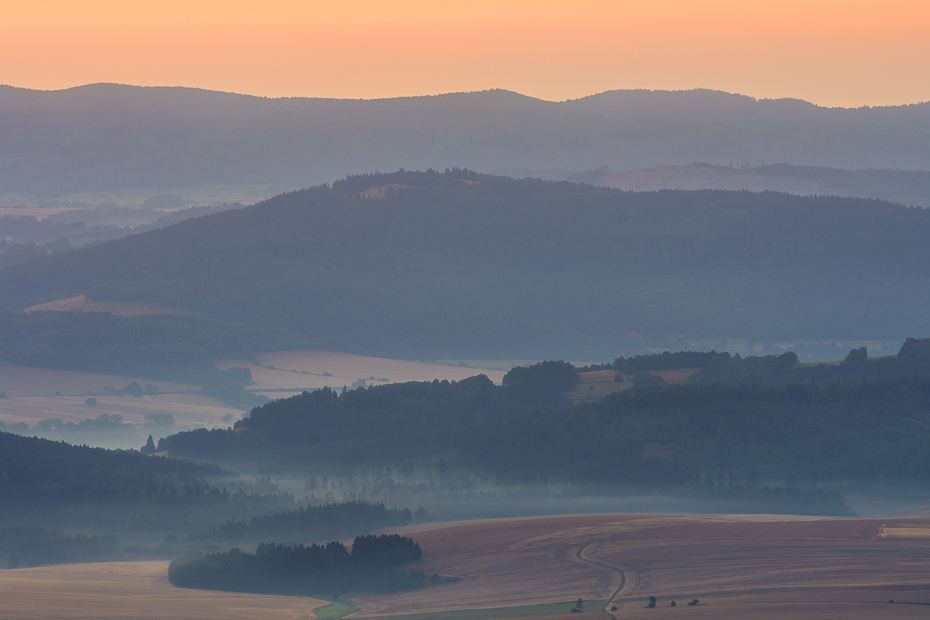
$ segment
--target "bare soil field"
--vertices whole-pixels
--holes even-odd
[[[257,358],[262,366],[257,366],[246,360],[224,360],[216,364],[217,369],[224,370],[233,367],[249,368],[256,384],[249,387],[250,391],[266,395],[272,398],[279,398],[305,390],[318,389],[327,386],[337,388],[364,379],[368,385],[411,381],[438,380],[458,381],[479,374],[485,374],[498,385],[503,379],[504,371],[480,370],[411,361],[396,360],[322,351],[284,351],[258,354]]]
[[[364,617],[573,601],[614,598],[616,618],[917,618],[930,614],[930,539],[880,537],[880,532],[900,528],[901,532],[930,528],[930,520],[881,521],[758,515],[638,515],[593,515],[481,521],[406,527],[396,530],[414,536],[424,550],[424,558],[410,568],[462,577],[462,581],[423,591],[357,599],[361,609],[353,616]],[[657,608],[647,609],[649,596],[657,597]],[[685,604],[696,598],[701,602],[696,607]]]
[[[0,389],[7,393],[7,398],[0,398],[0,421],[9,424],[24,422],[30,426],[41,420],[56,419],[74,423],[103,414],[120,414],[126,423],[142,424],[147,413],[171,413],[178,424],[190,425],[215,423],[220,424],[223,417],[231,413],[237,420],[241,412],[226,406],[218,400],[199,394],[199,387],[194,385],[151,381],[143,378],[5,365],[0,365]],[[119,389],[135,381],[144,387],[150,383],[157,386],[158,393],[138,397],[101,394],[105,385]],[[92,408],[85,404],[90,393],[98,403]]]
[[[25,308],[24,312],[29,313],[39,311],[67,311],[80,310],[84,312],[109,312],[115,315],[124,316],[137,316],[155,314],[172,314],[190,316],[194,316],[194,313],[181,309],[149,303],[134,302],[97,301],[87,299],[86,295],[83,295],[45,303]]]
[[[328,603],[313,598],[243,594],[174,588],[167,581],[168,562],[138,562],[78,564],[0,571],[0,618],[7,620],[81,620],[85,619],[120,620],[129,618],[151,620],[291,620],[316,618],[312,610]]]

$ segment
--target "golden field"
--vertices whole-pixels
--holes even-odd
[[[328,603],[312,598],[240,594],[173,588],[167,580],[168,561],[149,561],[145,562],[122,562],[63,565],[0,571],[0,618],[7,620],[120,620],[124,619],[169,620],[293,620],[316,618],[312,609]]]

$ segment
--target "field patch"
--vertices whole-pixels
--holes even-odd
[[[612,393],[624,391],[633,387],[633,383],[628,380],[620,382],[616,381],[617,372],[613,370],[603,370],[579,373],[579,382],[575,390],[565,393],[575,403],[602,398]]]
[[[410,568],[463,577],[461,582],[445,585],[427,593],[407,593],[357,599],[361,609],[352,617],[380,617],[392,614],[432,614],[453,619],[457,610],[537,605],[577,599],[603,600],[623,585],[612,602],[618,618],[875,618],[925,618],[930,600],[930,538],[901,540],[881,536],[882,526],[930,532],[930,519],[884,524],[879,521],[767,515],[672,515],[616,514],[493,520],[397,528],[397,532],[414,537],[424,550],[424,558]],[[647,608],[650,595],[657,597],[656,608]],[[508,617],[502,609],[499,614],[480,617]],[[697,598],[699,605],[686,605]]]
[[[458,381],[479,374],[485,374],[496,383],[500,384],[506,372],[450,366],[412,361],[397,360],[321,351],[283,351],[257,354],[260,367],[247,360],[224,360],[215,364],[218,371],[234,367],[246,367],[251,371],[255,384],[246,389],[275,398],[281,398],[306,390],[318,389],[325,387],[340,388],[364,380],[366,385],[380,385],[397,382],[437,380]]]
[[[134,377],[76,371],[38,368],[0,364],[0,390],[5,391],[8,396],[53,396],[57,394],[68,396],[80,396],[103,391],[104,385],[119,389],[135,381],[143,387],[150,383],[157,384],[160,392],[185,392],[199,387],[189,384],[155,381]]]
[[[904,524],[882,525],[879,536],[883,538],[896,539],[925,539],[930,540],[930,523],[912,523],[910,524]]]
[[[81,295],[36,305],[25,308],[24,312],[29,313],[39,311],[72,311],[95,312],[109,312],[115,315],[124,316],[137,316],[157,314],[171,314],[189,316],[194,316],[193,312],[152,303],[140,302],[90,301],[85,295]]]
[[[175,588],[168,583],[166,561],[61,565],[13,570],[0,570],[0,618],[21,620],[74,620],[142,618],[153,620],[245,620],[308,619],[315,618],[313,610],[328,603],[312,598],[231,593]]]
[[[139,397],[107,395],[95,395],[96,404],[91,408],[86,403],[87,396],[10,397],[0,400],[0,420],[8,424],[16,424],[23,422],[31,426],[42,420],[59,420],[75,423],[104,414],[116,414],[122,416],[124,423],[142,425],[147,414],[171,414],[176,424],[194,426],[211,424],[224,425],[232,424],[222,419],[230,414],[234,420],[242,416],[241,410],[231,408],[216,399],[196,393],[186,394],[156,394]]]

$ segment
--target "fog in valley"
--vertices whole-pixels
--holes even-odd
[[[272,595],[296,595],[322,618],[387,616],[481,611],[472,620],[518,615],[631,612],[662,607],[708,605],[732,576],[693,577],[708,540],[748,566],[757,552],[794,567],[745,596],[772,596],[811,561],[810,540],[829,548],[821,558],[868,556],[897,576],[892,550],[923,557],[930,486],[930,104],[848,109],[709,91],[612,91],[556,104],[502,90],[385,100],[269,99],[202,90],[97,84],[58,92],[0,86],[0,341],[0,569],[0,591],[19,591],[5,579],[84,579],[43,573],[36,567],[83,563],[103,589],[116,569],[193,598],[215,589],[245,597],[238,610],[271,609]],[[860,596],[930,604],[920,584],[903,592],[899,577]],[[212,618],[211,599],[198,598],[186,608]],[[534,590],[514,576],[536,574]]]

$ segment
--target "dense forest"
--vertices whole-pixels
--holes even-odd
[[[480,376],[460,382],[407,383],[346,391],[323,390],[268,403],[237,423],[235,430],[196,431],[168,436],[158,447],[184,457],[255,460],[281,468],[306,466],[346,468],[417,462],[447,469],[480,472],[503,480],[678,489],[714,488],[753,489],[772,484],[816,488],[819,483],[868,485],[872,481],[930,484],[930,339],[908,339],[897,356],[869,359],[864,349],[853,349],[842,362],[830,365],[801,365],[793,353],[746,358],[714,353],[671,353],[616,360],[612,366],[634,373],[704,364],[688,385],[645,385],[571,408],[553,391],[548,401],[522,400],[520,386],[547,385],[568,391],[576,380],[564,362],[547,362],[509,372],[501,387]],[[661,446],[662,459],[650,447]]]
[[[241,552],[237,547],[227,552],[210,554],[198,559],[182,558],[171,563],[169,570],[169,580],[174,586],[231,591],[284,594],[319,595],[336,598],[343,594],[381,593],[402,591],[442,582],[442,578],[435,574],[429,581],[422,571],[403,572],[394,567],[419,560],[422,556],[421,548],[412,539],[396,535],[356,536],[351,552],[341,543],[336,541],[321,545],[291,545],[259,544],[254,554]]]
[[[300,467],[311,462],[323,467],[336,465],[345,468],[363,467],[402,457],[417,458],[423,455],[422,435],[425,431],[444,432],[457,428],[496,421],[513,415],[540,410],[569,410],[572,403],[565,395],[578,381],[576,370],[567,362],[543,362],[527,368],[518,367],[507,373],[501,386],[496,386],[483,374],[457,382],[442,381],[397,383],[363,389],[337,391],[327,388],[272,402],[252,410],[250,415],[236,423],[233,429],[199,429],[170,436],[159,441],[158,448],[172,454],[229,461],[247,460],[272,461],[280,467],[288,464]]]
[[[412,516],[409,509],[388,509],[381,503],[374,504],[356,501],[315,506],[309,506],[283,512],[253,516],[249,520],[229,521],[200,535],[193,535],[191,539],[208,542],[253,541],[321,540],[345,538],[361,532],[367,532],[386,527],[406,525],[411,522]]]
[[[136,451],[107,450],[0,433],[0,566],[17,567],[66,562],[161,558],[226,542],[317,540],[345,538],[387,527],[405,525],[413,519],[409,509],[386,508],[383,504],[360,501],[311,505],[281,490],[267,478],[258,483],[251,483],[213,465],[162,457],[146,457]]]
[[[634,193],[592,186],[515,179],[451,170],[356,176],[325,186],[283,194],[253,206],[190,220],[128,238],[0,268],[0,306],[12,312],[40,301],[84,293],[93,299],[146,301],[182,308],[208,318],[284,330],[317,348],[409,359],[540,359],[554,354],[567,359],[605,359],[658,347],[671,348],[680,340],[737,338],[767,345],[786,340],[900,339],[905,333],[930,332],[930,320],[923,309],[930,304],[930,211],[870,200],[722,191],[669,191]]]

